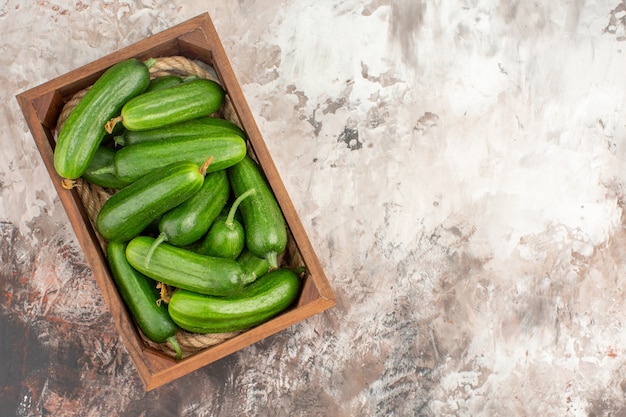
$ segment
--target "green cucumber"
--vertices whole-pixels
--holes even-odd
[[[268,264],[267,259],[258,257],[250,252],[246,247],[238,257],[237,256],[237,261],[243,268],[247,273],[256,278],[258,278],[266,274],[270,269],[269,262]]]
[[[236,197],[251,189],[256,189],[255,193],[241,202],[240,211],[243,219],[246,236],[246,246],[253,254],[267,259],[272,269],[277,267],[277,256],[285,250],[287,243],[287,232],[285,220],[279,205],[264,175],[259,166],[248,154],[244,159],[227,169],[231,186]]]
[[[121,115],[117,118],[111,119],[107,125],[109,132],[119,120],[127,130],[146,130],[168,125],[212,114],[221,108],[225,98],[225,91],[217,82],[205,79],[196,79],[167,88],[141,94],[125,103],[121,110]]]
[[[207,231],[227,203],[230,193],[230,187],[227,175],[224,169],[207,174],[202,187],[198,193],[191,198],[162,216],[159,225],[159,231],[167,236],[167,242],[176,246],[186,246],[200,239]]]
[[[158,226],[159,234],[152,247],[147,257],[147,262],[150,262],[151,256],[156,247],[164,241],[180,247],[189,245],[199,240],[207,232],[226,204],[230,194],[230,186],[225,170],[220,170],[206,175],[201,189],[192,197],[166,213],[160,218]]]
[[[206,117],[202,117],[194,119],[194,123],[195,122],[199,124],[203,124],[208,126],[221,127],[233,130],[245,137],[245,132],[237,125],[231,121],[220,117],[212,116],[208,116]]]
[[[239,196],[233,203],[227,215],[219,217],[214,221],[202,242],[196,251],[205,255],[233,259],[237,258],[245,246],[245,231],[243,226],[239,221],[235,219],[235,215],[241,202],[256,192],[254,189],[250,189]]]
[[[164,75],[166,76],[157,77],[151,80],[145,92],[145,93],[171,87],[182,83],[183,82],[182,78],[176,75]]]
[[[111,189],[120,189],[130,184],[129,182],[120,180],[113,173],[108,172],[113,165],[115,154],[115,150],[109,147],[101,145],[97,149],[92,159],[82,177],[88,183]]]
[[[212,162],[207,169],[207,173],[214,172],[230,167],[245,157],[247,150],[245,140],[240,136],[231,132],[223,132],[214,136],[208,137],[196,137],[172,139],[155,142],[148,142],[124,147],[117,151],[113,167],[103,170],[103,172],[111,172],[122,181],[133,182],[155,169],[159,169],[174,162],[191,161],[200,164],[212,157]]]
[[[150,79],[147,65],[136,59],[129,59],[120,62],[107,69],[95,82],[70,113],[59,133],[54,152],[54,168],[62,178],[75,179],[81,176],[87,168],[95,152],[107,133],[104,126],[107,121],[120,113],[122,106],[131,99],[141,94],[147,88]]]
[[[178,290],[173,294],[168,305],[168,312],[175,323],[180,327],[188,331],[198,333],[210,333],[229,332],[243,330],[265,322],[291,306],[297,299],[301,291],[302,284],[297,275],[289,269],[277,269],[267,274],[248,285],[242,293],[233,296],[223,297],[212,297],[188,291]]]
[[[225,119],[207,116],[175,124],[153,129],[138,131],[125,130],[122,134],[115,137],[115,143],[119,146],[128,146],[144,142],[157,141],[187,137],[196,137],[213,136],[224,131],[236,133],[245,139],[245,133],[235,124]]]
[[[198,192],[204,181],[204,166],[200,167],[194,163],[185,161],[172,164],[158,170],[153,171],[119,191],[108,199],[99,211],[96,220],[96,228],[103,238],[109,241],[128,241],[137,235],[161,215],[180,204]]]
[[[107,260],[113,280],[118,291],[131,316],[143,334],[150,340],[156,343],[169,342],[177,353],[177,358],[182,357],[182,352],[175,336],[178,331],[178,327],[169,316],[166,304],[159,302],[160,296],[155,282],[139,272],[128,263],[125,253],[127,243],[115,242],[110,242],[107,247]]]
[[[149,263],[146,262],[149,251],[154,243],[155,239],[147,236],[138,236],[130,241],[126,250],[126,256],[130,264],[136,269],[152,279],[174,287],[209,295],[222,296],[231,295],[241,292],[246,284],[250,282],[251,278],[236,261],[232,260],[204,256],[183,248],[177,247],[164,242],[156,248]]]

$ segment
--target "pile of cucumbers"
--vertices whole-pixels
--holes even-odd
[[[145,336],[156,343],[170,342],[180,358],[181,352],[175,336],[180,329],[196,333],[216,333],[240,331],[264,322],[292,305],[299,296],[302,284],[297,271],[278,265],[278,258],[287,246],[286,222],[274,195],[258,164],[248,153],[245,132],[230,121],[214,116],[224,104],[225,92],[218,82],[196,77],[166,76],[150,79],[149,67],[154,60],[127,59],[112,66],[99,77],[70,113],[59,132],[54,153],[54,166],[59,176],[70,180],[78,178],[115,191],[99,210],[95,223],[97,231],[107,242],[107,258],[114,282],[131,315]],[[157,286],[173,288],[173,293],[164,300]]]

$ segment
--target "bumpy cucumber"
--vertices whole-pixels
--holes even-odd
[[[217,83],[211,80],[201,79],[196,79],[167,88],[142,94],[128,101],[122,108],[120,119],[125,128],[129,130],[146,130],[168,125],[212,114],[222,106],[225,96],[223,88]]]
[[[115,149],[100,145],[97,149],[92,159],[85,172],[83,173],[82,178],[88,182],[105,188],[116,189],[120,189],[130,184],[129,182],[123,181],[118,178],[113,174],[109,172],[113,166],[115,154]]]
[[[255,193],[255,189],[250,189],[238,197],[231,206],[227,215],[219,217],[214,221],[203,240],[196,251],[205,255],[233,259],[237,258],[245,246],[245,231],[243,226],[235,217],[238,208],[242,201]]]
[[[135,131],[125,130],[122,134],[115,137],[115,143],[120,146],[128,146],[144,142],[159,141],[167,139],[173,139],[189,137],[198,137],[213,136],[224,131],[235,133],[242,137],[245,137],[243,130],[233,123],[225,119],[207,116],[179,123],[158,128],[140,131]]]
[[[202,186],[204,179],[204,167],[200,167],[194,163],[185,161],[172,164],[160,169],[152,171],[143,177],[119,191],[108,199],[100,210],[96,219],[96,227],[98,231],[107,241],[128,241],[137,235],[156,219],[166,212],[180,204],[195,194]]]
[[[293,304],[297,299],[301,290],[301,281],[295,273],[287,269],[277,269],[267,274],[248,285],[242,293],[233,296],[223,297],[212,297],[188,291],[178,290],[173,294],[168,305],[168,312],[175,323],[180,327],[190,332],[203,333],[229,332],[243,330],[264,322],[275,316]]]
[[[149,339],[157,343],[169,342],[177,353],[177,358],[181,357],[181,350],[175,336],[178,330],[177,326],[170,317],[165,303],[159,303],[160,295],[156,287],[156,283],[133,268],[128,262],[125,255],[126,243],[116,242],[110,242],[107,247],[107,259],[113,279],[123,301],[142,333]]]
[[[122,181],[133,182],[155,169],[159,169],[174,162],[191,161],[201,165],[207,158],[212,158],[212,164],[207,168],[207,172],[215,172],[231,166],[241,160],[247,153],[245,140],[240,136],[231,132],[223,132],[209,137],[192,137],[142,143],[121,148],[116,153],[114,167],[109,170]]]
[[[193,196],[181,204],[166,213],[160,218],[158,226],[159,234],[147,256],[148,263],[154,251],[161,243],[166,242],[179,247],[190,245],[205,235],[226,204],[230,194],[230,187],[227,175],[223,169],[206,175],[204,182],[200,190]]]
[[[130,264],[139,271],[157,281],[176,287],[203,294],[222,296],[230,295],[241,292],[245,284],[250,282],[251,278],[236,261],[225,259],[204,256],[183,248],[177,247],[164,242],[156,248],[148,264],[147,257],[155,239],[147,236],[138,236],[130,241],[126,250],[126,256]]]
[[[249,155],[242,160],[228,169],[228,173],[234,195],[239,196],[248,190],[255,189],[255,193],[241,202],[240,209],[243,218],[246,237],[246,247],[257,256],[267,258],[271,268],[277,267],[277,256],[285,250],[287,243],[287,237],[286,222],[276,199],[259,166]]]
[[[122,106],[131,99],[142,93],[147,87],[150,81],[148,68],[141,61],[134,59],[129,59],[120,62],[107,69],[95,82],[70,113],[59,133],[54,153],[54,163],[55,169],[60,176],[70,179],[76,179],[84,173],[98,147],[107,133],[104,127],[107,121],[120,113]]]
[[[213,222],[227,203],[230,193],[230,187],[227,175],[224,170],[209,173],[205,178],[203,186],[197,194],[180,205],[166,213],[162,216],[159,225],[159,231],[167,236],[167,242],[176,246],[186,246],[198,240],[206,233]]]

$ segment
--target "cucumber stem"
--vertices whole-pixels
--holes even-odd
[[[165,340],[172,346],[176,353],[176,358],[177,360],[182,358],[182,351],[180,346],[175,336],[174,334]]]
[[[270,267],[270,269],[273,269],[278,267],[278,263],[277,258],[278,254],[275,252],[274,251],[266,253],[265,257]]]
[[[203,164],[200,168],[200,174],[204,176],[205,175],[208,168],[213,161],[213,156],[210,156]]]
[[[168,291],[168,285],[162,282],[158,282],[156,286],[156,287],[159,291],[160,298],[156,301],[157,305],[161,305],[162,303],[169,304],[169,302],[171,298],[171,296]]]
[[[117,123],[122,121],[123,120],[122,116],[118,116],[113,118],[106,122],[104,127],[106,132],[110,135],[112,133]]]
[[[146,255],[145,262],[145,267],[149,267],[148,266],[153,255],[158,246],[162,243],[166,241],[167,241],[167,235],[164,233],[160,233],[159,235],[152,244],[149,249]]]
[[[145,66],[149,69],[158,61],[154,58],[149,58],[143,62]]]
[[[230,209],[226,219],[225,224],[228,228],[232,230],[233,226],[234,218],[237,210],[242,201],[251,195],[256,193],[256,191],[253,187],[240,195],[233,203]]]
[[[71,179],[64,178],[62,181],[62,185],[64,189],[66,189],[70,190],[76,187],[77,186],[77,182],[75,180]]]
[[[249,284],[253,282],[257,279],[257,277],[255,273],[245,273],[241,275],[243,284],[244,286]]]

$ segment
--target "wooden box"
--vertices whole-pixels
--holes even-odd
[[[283,184],[253,117],[208,13],[198,16],[22,93],[17,98],[37,146],[93,273],[125,345],[147,390],[153,389],[192,372],[333,306],[337,301]],[[127,311],[112,281],[100,239],[88,216],[86,208],[76,190],[65,188],[53,165],[56,124],[64,105],[74,94],[89,86],[109,67],[119,61],[133,57],[143,60],[151,58],[181,56],[212,67],[226,91],[241,126],[247,134],[250,150],[261,166],[275,194],[287,222],[289,234],[288,253],[285,262],[296,262],[307,267],[302,293],[296,306],[267,322],[211,347],[207,347],[178,361],[169,357],[145,342]]]

